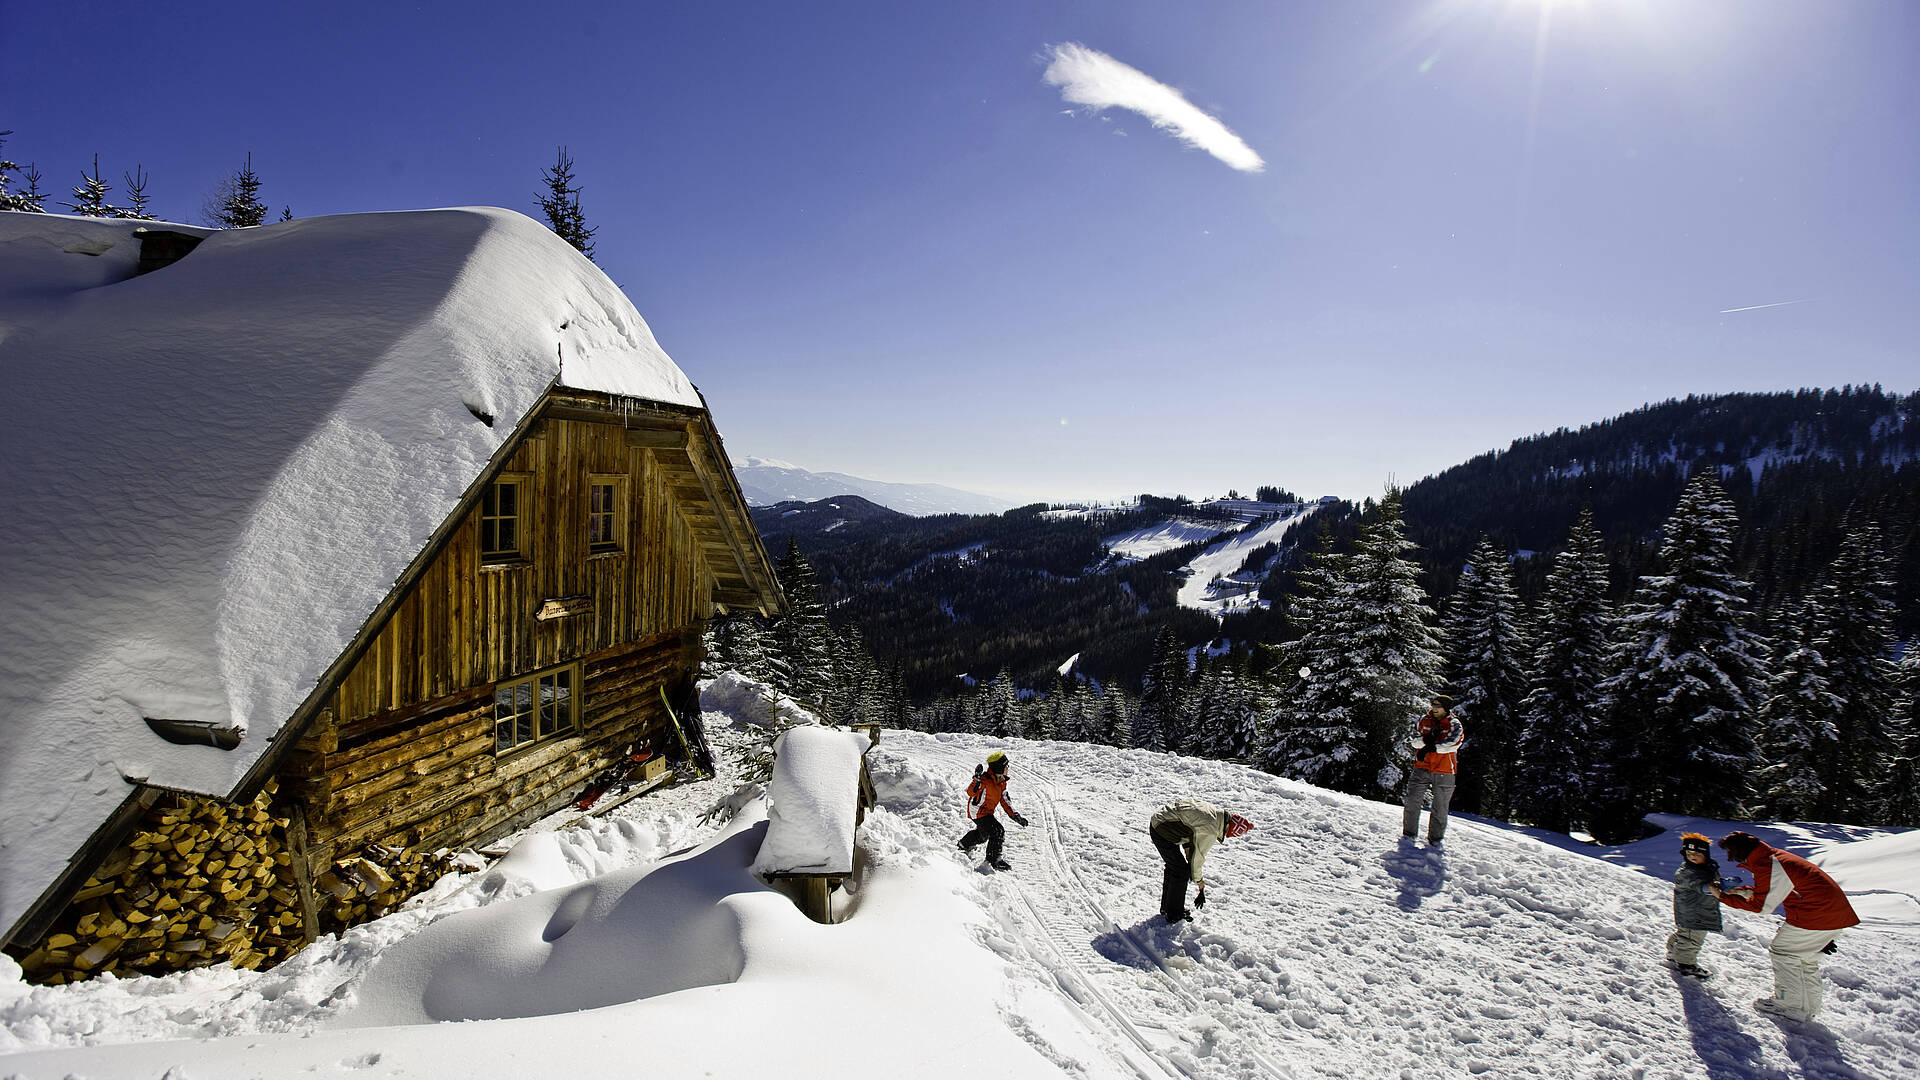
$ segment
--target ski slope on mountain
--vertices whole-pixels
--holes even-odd
[[[1178,605],[1221,615],[1237,610],[1266,606],[1257,593],[1264,576],[1251,575],[1243,580],[1232,578],[1252,551],[1266,544],[1281,544],[1296,525],[1310,513],[1310,509],[1300,508],[1294,513],[1276,518],[1259,528],[1231,538],[1206,550],[1188,564],[1187,575],[1178,592]]]
[[[1809,1025],[1766,1019],[1750,1007],[1772,984],[1764,949],[1777,920],[1733,912],[1702,958],[1718,974],[1706,983],[1674,977],[1661,962],[1671,919],[1670,863],[1653,840],[1633,856],[1644,872],[1543,843],[1519,831],[1457,817],[1443,849],[1401,842],[1398,810],[1219,762],[1088,745],[890,731],[868,756],[880,800],[859,833],[860,859],[837,926],[814,925],[748,873],[765,821],[764,802],[726,775],[648,796],[573,828],[535,827],[496,865],[448,880],[406,910],[318,944],[273,972],[208,971],[37,989],[0,977],[0,1076],[207,1077],[282,1075],[577,1077],[602,1073],[741,1077],[966,1076],[988,1061],[995,1078],[1534,1077],[1894,1077],[1920,1073],[1920,927],[1893,914],[1845,935],[1826,965],[1826,1012]],[[1202,797],[1253,819],[1255,831],[1217,847],[1207,862],[1211,901],[1195,923],[1169,929],[1156,915],[1159,863],[1144,830],[1153,808],[1182,794]],[[1010,872],[992,873],[956,851],[966,777],[991,748],[1012,756],[1011,800],[1033,824],[1008,830]],[[1910,833],[1829,847],[1826,860],[1882,890],[1911,889],[1920,857]],[[753,711],[734,702],[704,718],[723,752]],[[739,811],[724,826],[702,812],[722,800]]]

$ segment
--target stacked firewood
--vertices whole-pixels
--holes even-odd
[[[227,962],[244,969],[270,966],[298,952],[306,943],[286,817],[273,802],[276,784],[270,781],[251,804],[237,805],[214,799],[178,795],[150,809],[131,837],[93,872],[42,943],[19,961],[29,980],[55,986],[109,971],[117,975],[157,974]],[[337,860],[314,880],[318,933],[337,932],[385,914],[456,867],[450,854],[371,845]]]
[[[383,916],[457,867],[448,851],[427,852],[370,844],[358,855],[341,858],[314,882],[321,905],[321,920],[324,931],[335,932]]]
[[[250,805],[235,805],[215,799],[177,796],[152,808],[131,837],[93,872],[41,946],[20,961],[33,981],[56,985],[106,971],[121,975],[165,972],[225,961],[251,969],[292,954],[304,944],[297,896],[290,884],[287,821],[270,810],[274,784],[270,783]]]

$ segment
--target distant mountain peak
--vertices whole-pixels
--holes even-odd
[[[1013,501],[935,484],[901,484],[863,478],[835,472],[814,472],[778,459],[748,456],[735,463],[734,470],[749,504],[756,506],[771,506],[788,502],[810,503],[842,496],[857,496],[899,513],[915,516],[946,514],[998,514],[1019,504]]]

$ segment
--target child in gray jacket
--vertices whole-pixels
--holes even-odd
[[[1674,915],[1677,929],[1667,938],[1667,962],[1677,973],[1704,979],[1711,973],[1698,965],[1697,961],[1708,932],[1723,932],[1720,903],[1711,890],[1720,883],[1718,863],[1711,858],[1711,843],[1705,835],[1689,832],[1682,835],[1682,863],[1674,877]]]

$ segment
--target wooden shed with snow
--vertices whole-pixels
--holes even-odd
[[[783,602],[706,404],[624,296],[595,266],[541,226],[508,210],[466,209],[317,218],[225,233],[170,227],[157,240],[133,222],[0,212],[0,360],[16,415],[0,434],[0,830],[0,930],[30,977],[55,983],[98,971],[151,972],[222,961],[257,967],[396,902],[430,879],[436,852],[479,844],[560,808],[633,745],[679,757],[674,711],[688,700],[705,620],[718,609],[776,611]]]

